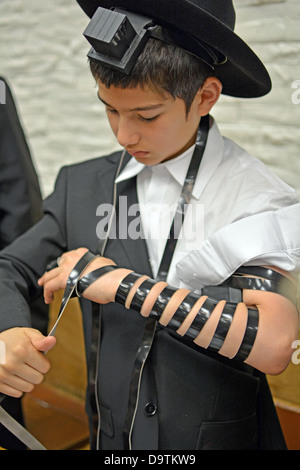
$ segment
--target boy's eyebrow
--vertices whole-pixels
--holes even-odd
[[[157,104],[155,105],[151,105],[142,107],[138,107],[128,110],[131,111],[144,111],[158,108],[164,105],[160,104]],[[97,93],[97,96],[100,101],[106,106],[112,108],[114,107],[104,101],[99,95],[98,91]]]

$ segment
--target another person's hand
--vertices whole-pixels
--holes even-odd
[[[42,335],[39,331],[31,328],[11,328],[0,333],[0,340],[4,345],[4,359],[0,365],[0,392],[13,397],[20,398],[24,392],[31,392],[35,386],[43,381],[44,376],[48,371],[50,367],[49,361],[43,353],[53,348],[57,340],[52,336],[47,337]]]

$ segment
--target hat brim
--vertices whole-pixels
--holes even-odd
[[[189,34],[207,43],[227,57],[227,63],[216,66],[215,71],[223,86],[222,94],[244,98],[253,98],[266,95],[270,91],[272,86],[270,77],[264,65],[250,47],[226,25],[200,7],[190,1],[174,0],[116,0],[81,0],[76,0],[88,16],[92,17],[98,7],[109,8],[117,6],[152,18],[160,24],[167,27],[169,25],[174,26]]]

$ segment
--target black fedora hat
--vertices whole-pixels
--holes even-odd
[[[203,42],[226,59],[214,67],[216,74],[223,84],[223,93],[232,96],[246,98],[260,97],[267,94],[271,89],[271,82],[270,77],[265,67],[257,56],[252,50],[239,36],[234,33],[235,19],[235,12],[232,0],[76,0],[89,17],[93,16],[99,6],[108,9],[119,8],[149,17],[165,28],[175,28],[185,34]]]

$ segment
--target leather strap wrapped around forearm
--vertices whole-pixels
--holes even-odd
[[[83,293],[90,285],[96,281],[101,277],[106,274],[116,269],[120,269],[118,266],[114,265],[110,265],[108,266],[104,266],[93,271],[87,274],[80,279],[78,281],[76,287],[76,293],[78,297],[81,297]]]
[[[233,302],[226,302],[224,306],[216,329],[209,345],[209,349],[215,352],[220,350],[225,340],[233,320],[236,310],[238,304]],[[193,321],[185,333],[186,337],[194,341],[197,337],[220,301],[207,297],[202,305],[199,309]],[[239,350],[236,356],[237,359],[244,361],[248,356],[253,346],[255,340],[258,327],[258,311],[254,309],[248,309],[248,320],[246,330]],[[201,296],[191,291],[184,299],[171,317],[166,326],[171,329],[177,331],[189,314],[194,306]],[[165,309],[172,297],[178,289],[167,285],[157,297],[153,306],[149,314],[149,317],[159,321]],[[145,300],[156,283],[153,279],[146,279],[138,288],[131,302],[130,308],[140,312]],[[131,273],[122,282],[117,292],[115,300],[120,303],[125,304],[128,293],[134,283],[141,275]]]

